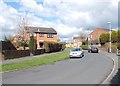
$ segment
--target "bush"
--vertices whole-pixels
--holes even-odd
[[[99,38],[101,45],[107,43],[105,42],[109,42],[109,33],[105,33],[107,34],[104,33],[102,34],[101,34]]]
[[[65,49],[65,45],[63,43],[55,42],[45,41],[44,44],[45,52],[47,52],[47,53],[60,51]]]
[[[81,45],[80,47],[84,50],[88,50],[88,45]]]
[[[62,49],[63,51],[66,47],[65,44],[62,44]]]
[[[33,51],[33,55],[39,55],[44,53],[45,52],[44,49],[37,49]]]
[[[32,54],[33,54],[36,49],[37,49],[36,44],[36,38],[35,40],[33,34],[30,38],[29,44],[29,48]]]
[[[112,45],[111,47],[111,51],[112,53],[116,53],[117,51],[117,45]],[[109,49],[108,47],[108,51],[109,53]]]

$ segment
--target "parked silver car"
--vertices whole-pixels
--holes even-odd
[[[84,56],[84,52],[82,48],[73,48],[70,52],[70,58],[78,57],[81,58]]]

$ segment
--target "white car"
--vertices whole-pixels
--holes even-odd
[[[82,48],[75,48],[71,50],[70,53],[70,58],[75,57],[83,58],[82,57],[84,56],[84,52]]]

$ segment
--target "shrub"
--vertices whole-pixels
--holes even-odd
[[[60,51],[65,49],[65,45],[63,43],[55,42],[45,41],[44,44],[45,52],[47,52],[47,53]]]
[[[82,45],[80,46],[83,50],[87,50],[88,49],[88,45]]]
[[[101,45],[107,43],[105,42],[109,42],[109,33],[105,33],[107,34],[104,33],[102,34],[101,34],[99,38]]]
[[[117,51],[117,45],[112,45],[111,47],[111,51],[112,53],[116,53]],[[109,49],[108,47],[108,51],[109,53]]]
[[[66,47],[65,44],[62,44],[62,49],[63,51]]]
[[[30,38],[29,44],[29,48],[32,54],[33,53],[35,53],[33,52],[37,49],[36,44],[36,38],[35,40],[33,34]]]

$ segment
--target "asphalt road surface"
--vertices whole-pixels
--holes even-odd
[[[5,73],[2,74],[2,83],[5,84],[99,84],[103,81],[104,81],[111,71],[113,66],[113,63],[111,58],[104,54],[100,53],[89,53],[85,52],[85,56],[83,58],[77,59],[69,59],[62,61],[50,64],[32,68],[19,71],[17,71]]]

